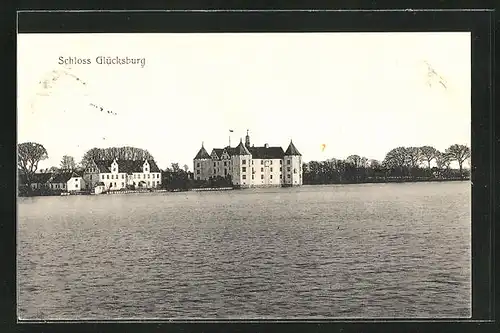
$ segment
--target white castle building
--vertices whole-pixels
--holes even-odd
[[[267,144],[260,147],[251,146],[248,130],[244,145],[241,139],[239,145],[235,147],[214,148],[209,155],[203,144],[194,159],[194,180],[207,180],[213,177],[225,177],[230,176],[233,184],[238,187],[277,186],[299,186],[303,184],[302,173],[302,156],[291,141],[286,151],[283,151],[282,147],[271,147]]]

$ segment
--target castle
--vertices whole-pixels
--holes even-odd
[[[283,151],[282,147],[271,147],[267,144],[260,147],[250,146],[250,138],[247,129],[247,133],[244,145],[241,138],[240,142],[236,147],[214,148],[209,155],[203,144],[194,158],[194,180],[208,180],[214,177],[230,177],[233,185],[237,187],[282,186],[299,186],[303,184],[302,173],[302,156],[291,141],[286,151]]]

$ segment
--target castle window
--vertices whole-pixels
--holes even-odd
[[[273,163],[273,161],[271,159],[270,162],[271,166]]]
[[[296,168],[294,168],[293,173],[296,174],[297,172]]]
[[[246,167],[242,167],[242,172],[246,172]]]
[[[280,167],[280,172],[282,172],[282,167]]]
[[[284,161],[280,160],[280,165],[284,163],[281,163]]]
[[[271,172],[273,172],[273,168],[271,166],[270,171]]]
[[[270,179],[273,179],[273,177],[274,176],[270,175]]]
[[[290,178],[290,174],[287,174],[287,178]]]
[[[214,162],[214,167],[216,167],[216,162]]]
[[[105,175],[102,175],[102,179],[105,179]]]
[[[287,171],[290,172],[291,168],[289,167],[287,167]]]
[[[115,181],[114,186],[115,188],[117,186]]]
[[[291,161],[289,160],[287,160],[287,164],[290,165]]]
[[[197,174],[200,174],[200,170],[197,170]],[[198,178],[199,180],[199,177]]]
[[[107,175],[107,179],[109,179],[109,175]]]
[[[253,166],[254,162],[252,158],[252,163],[251,163]]]
[[[113,168],[113,172],[117,171],[116,170],[116,168]]]
[[[227,169],[224,169],[224,175],[227,175]]]
[[[122,187],[124,187],[124,182],[122,182]]]
[[[243,174],[242,179],[246,179],[246,175],[244,175]]]
[[[150,178],[150,174],[149,173],[147,178],[149,179]]]
[[[246,160],[244,160],[243,159],[242,164],[246,164]]]
[[[123,173],[122,175],[122,179],[126,178],[125,177]]]
[[[225,160],[224,162],[224,166],[227,166],[227,162]]]
[[[148,170],[148,168],[145,168],[145,172],[149,171]]]
[[[264,175],[262,173],[261,175],[261,179],[264,179]]]
[[[254,179],[254,175],[252,175],[252,181]]]
[[[200,167],[200,163],[197,163],[197,167]]]
[[[261,165],[265,164],[264,163],[263,159],[262,161],[261,159]]]
[[[261,172],[265,171],[264,170],[264,168],[261,168]]]

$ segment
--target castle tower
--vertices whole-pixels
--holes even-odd
[[[193,161],[194,179],[197,180],[204,180],[208,179],[211,175],[211,157],[205,149],[202,141],[202,145],[196,156],[195,156]]]
[[[251,181],[251,154],[243,143],[241,138],[239,145],[234,149],[234,153],[231,157],[232,161],[232,179],[233,185],[240,187],[250,187]]]
[[[292,139],[284,155],[283,175],[284,177],[283,182],[284,186],[299,186],[303,184],[302,177],[302,157],[300,153],[294,145]]]
[[[249,131],[247,128],[247,133],[245,139],[245,146],[248,150],[250,147],[250,142]]]

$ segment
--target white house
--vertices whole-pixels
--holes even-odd
[[[85,188],[85,183],[82,176],[75,172],[61,172],[63,173],[58,173],[53,176],[48,182],[50,189],[55,190],[59,190],[71,192],[80,191]]]
[[[132,186],[142,188],[158,188],[161,184],[161,172],[154,160],[115,160],[93,160],[86,168],[83,177],[87,189],[94,189],[100,182],[104,184],[105,189],[110,190],[118,190],[127,188],[127,186]]]

